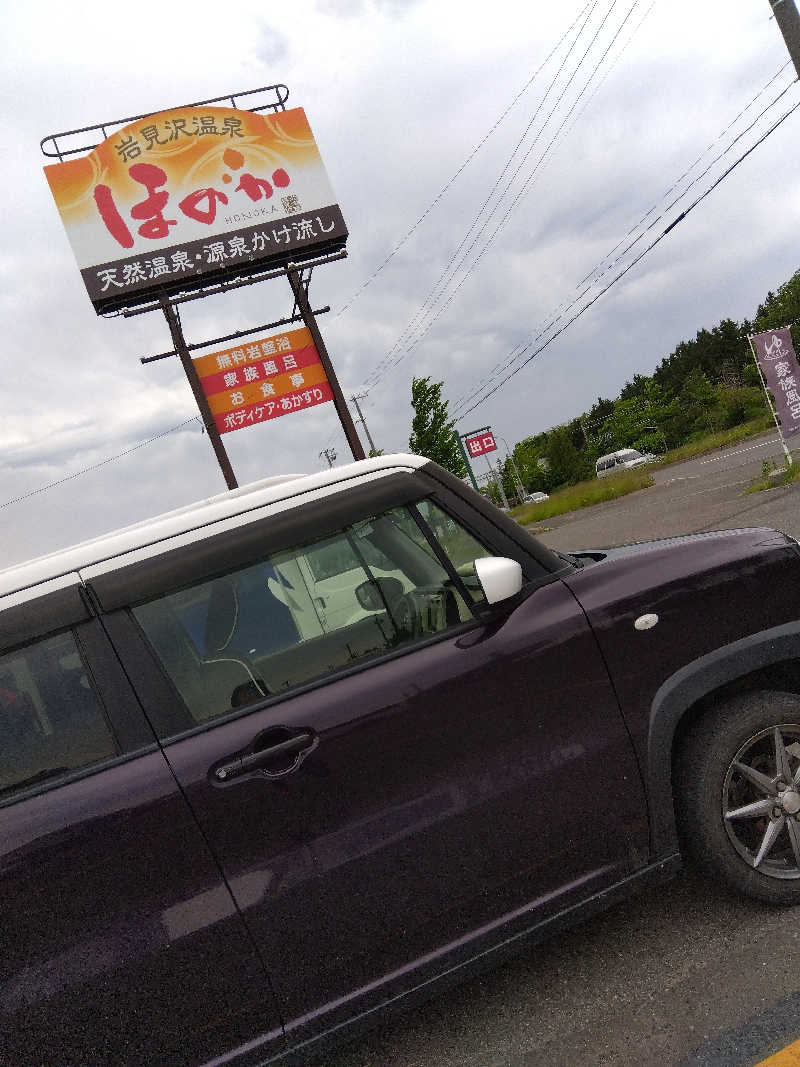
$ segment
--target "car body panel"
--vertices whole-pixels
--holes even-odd
[[[647,831],[642,786],[630,742],[593,637],[573,597],[559,581],[533,591],[511,614],[491,625],[462,628],[462,632],[281,701],[167,747],[165,751],[267,963],[288,1028],[308,1037],[397,993],[432,952],[446,955],[494,924],[499,934],[506,918],[528,926],[554,912],[579,891],[599,891],[646,863]],[[295,772],[276,782],[257,777],[220,787],[208,771],[275,726],[312,730],[319,743]],[[597,766],[615,767],[603,782],[603,804],[597,807]],[[567,790],[572,798],[566,813],[561,798]],[[568,670],[572,661],[581,662],[581,673]]]
[[[156,749],[0,809],[0,913],[3,929],[3,951],[0,960],[0,1062],[63,1065],[202,1062],[224,1052],[255,1031],[271,1035],[265,1046],[283,1049],[282,1032],[268,980],[229,893],[160,751]]]
[[[800,603],[797,583],[798,555],[796,546],[784,535],[766,527],[690,535],[586,554],[586,558],[601,556],[565,580],[584,608],[610,672],[643,769],[650,765],[651,718],[656,693],[671,677],[705,656],[775,625],[797,620]],[[637,630],[633,623],[644,615],[657,615],[657,624],[646,630]],[[695,701],[717,686],[707,677],[710,688],[694,694]],[[736,678],[748,673],[745,661],[740,660]],[[659,757],[669,760],[669,751]]]

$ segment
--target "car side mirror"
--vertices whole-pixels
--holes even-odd
[[[365,581],[355,588],[355,595],[359,604],[364,610],[371,611],[386,610],[387,605],[391,606],[395,602],[403,595],[403,585],[398,579],[391,577],[381,577]]]
[[[487,603],[494,604],[510,598],[519,593],[522,587],[522,567],[517,561],[502,557],[482,557],[474,561],[475,572],[485,595]]]

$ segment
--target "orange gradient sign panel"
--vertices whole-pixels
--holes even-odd
[[[204,105],[167,111],[135,121],[116,132],[87,155],[48,166],[44,169],[90,297],[98,311],[144,303],[160,290],[185,292],[225,277],[241,277],[269,267],[344,246],[348,234],[303,109],[263,115],[243,110]]]
[[[245,344],[203,356],[193,361],[220,433],[225,433],[313,406],[333,399],[331,389],[309,331],[305,328],[251,341]]]

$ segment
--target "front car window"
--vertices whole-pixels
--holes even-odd
[[[73,635],[64,633],[0,656],[0,796],[85,767],[119,754],[119,749],[102,707],[92,687]]]
[[[196,722],[201,722],[320,678],[474,620],[473,607],[484,598],[474,572],[474,559],[490,554],[464,527],[427,500],[416,507],[399,507],[353,524],[324,539],[273,553],[255,564],[143,604],[133,609],[134,615]]]

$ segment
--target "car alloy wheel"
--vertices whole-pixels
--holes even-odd
[[[676,813],[682,847],[714,881],[721,880],[736,891],[776,905],[800,905],[800,696],[796,693],[764,690],[745,692],[699,712],[679,738],[673,767]]]
[[[728,768],[723,786],[722,812],[728,837],[736,850],[753,868],[770,877],[780,879],[800,879],[800,725],[777,725],[760,731],[746,740],[736,753]]]

